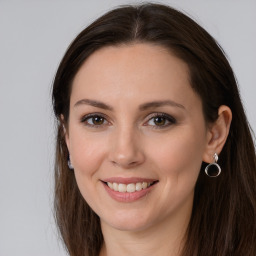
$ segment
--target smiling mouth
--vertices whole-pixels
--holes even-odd
[[[152,186],[158,182],[159,181],[155,181],[151,182],[141,182],[125,184],[121,183],[111,182],[104,182],[110,189],[117,192],[126,193],[126,192],[131,193],[137,192],[148,188]]]

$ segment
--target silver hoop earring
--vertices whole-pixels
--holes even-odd
[[[70,160],[70,156],[68,156],[68,160],[67,163],[70,170],[73,170],[74,168]]]
[[[212,177],[217,177],[219,176],[221,172],[221,168],[220,167],[217,163],[218,159],[218,156],[216,152],[213,157],[214,158],[214,162],[207,165],[205,169],[205,174],[206,172],[207,176]]]

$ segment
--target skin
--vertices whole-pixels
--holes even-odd
[[[160,46],[139,43],[114,47],[108,47],[98,50],[87,59],[76,75],[73,84],[70,101],[70,117],[67,125],[66,140],[79,189],[87,202],[100,218],[105,242],[100,255],[154,255],[179,255],[184,240],[192,209],[195,183],[199,174],[202,161],[212,162],[214,153],[220,153],[227,136],[231,119],[231,112],[227,106],[220,106],[218,120],[213,124],[206,124],[203,114],[201,99],[192,89],[189,83],[188,68],[185,63]],[[114,199],[106,192],[103,181],[112,177],[120,177],[125,178],[136,177],[158,181],[147,194],[140,199],[129,202],[121,202]],[[144,105],[155,101],[170,102],[160,106],[152,105]],[[88,114],[94,114],[94,119],[88,116]],[[158,115],[164,113],[168,118]],[[160,119],[153,119],[157,114]]]

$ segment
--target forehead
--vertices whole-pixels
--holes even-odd
[[[104,47],[98,50],[88,57],[76,75],[75,80],[84,72],[90,73],[89,72],[93,71],[93,73],[98,71],[102,74],[104,74],[111,71],[119,71],[125,67],[127,72],[140,73],[140,76],[144,75],[149,69],[154,69],[155,71],[152,75],[158,72],[164,73],[165,71],[169,72],[169,64],[171,69],[175,68],[175,71],[183,72],[187,73],[182,76],[187,75],[188,68],[187,64],[182,60],[174,55],[171,51],[162,46],[157,45],[148,43],[134,43],[126,45],[126,44],[115,46],[110,46]],[[119,74],[115,72],[115,77]]]
[[[194,92],[191,87],[189,81],[189,72],[187,64],[177,57],[164,47],[156,45],[143,43],[136,43],[136,44],[106,47],[99,50],[92,54],[83,64],[74,79],[71,97],[71,101],[77,99],[83,95],[87,98],[112,99],[115,97],[126,97],[134,100],[138,94],[144,93],[144,100],[154,100],[158,97],[174,97],[178,100],[185,101],[184,96],[192,96]]]

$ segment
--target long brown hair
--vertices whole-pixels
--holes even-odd
[[[56,161],[55,168],[55,204],[56,218],[58,226],[68,252],[73,256],[97,256],[101,248],[103,241],[100,225],[99,217],[94,213],[80,194],[73,172],[67,167],[68,152],[65,142],[62,126],[61,115],[68,121],[70,96],[73,79],[81,66],[90,55],[102,47],[140,42],[150,43],[163,46],[181,59],[186,62],[189,68],[191,86],[202,99],[204,115],[207,122],[214,122],[218,116],[218,108],[222,105],[228,105],[232,111],[233,117],[230,132],[225,145],[220,155],[219,163],[223,171],[218,178],[212,179],[206,176],[204,172],[205,163],[203,163],[195,189],[194,203],[191,219],[188,227],[185,245],[182,256],[226,256],[230,255],[256,256],[256,168],[255,149],[250,129],[241,102],[235,77],[223,51],[217,43],[206,31],[190,18],[173,8],[158,4],[149,3],[136,6],[124,6],[113,10],[102,16],[81,32],[71,44],[61,62],[56,75],[53,86],[53,106],[57,121]]]

